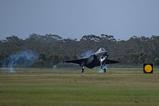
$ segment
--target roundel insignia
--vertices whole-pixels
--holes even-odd
[[[153,64],[145,64],[144,63],[143,68],[144,73],[153,73]]]

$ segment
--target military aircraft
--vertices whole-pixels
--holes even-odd
[[[99,48],[99,50],[93,54],[86,58],[78,59],[76,60],[64,61],[68,63],[73,63],[78,64],[80,65],[82,69],[81,68],[81,73],[85,72],[84,71],[84,67],[90,68],[94,68],[95,67],[100,66],[101,70],[103,70],[104,74],[107,70],[107,64],[110,64],[119,63],[118,61],[114,60],[112,60],[108,59],[108,55],[109,56],[107,51],[103,48]]]

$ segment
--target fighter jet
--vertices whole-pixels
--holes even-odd
[[[108,59],[108,55],[109,56],[107,51],[103,48],[100,48],[98,51],[86,58],[78,59],[76,60],[64,61],[68,63],[72,63],[79,64],[81,67],[81,73],[85,72],[84,71],[84,67],[90,68],[94,68],[95,67],[100,66],[101,70],[103,70],[104,74],[107,70],[107,64],[110,64],[119,63],[118,61],[114,60],[112,60]]]

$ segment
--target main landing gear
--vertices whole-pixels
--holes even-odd
[[[82,66],[81,73],[84,73],[84,66]]]
[[[102,69],[105,74],[107,71],[107,65],[105,64],[103,65],[101,65],[101,71]]]
[[[105,74],[107,70],[105,69],[103,69],[103,70]]]

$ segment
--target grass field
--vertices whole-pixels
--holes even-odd
[[[50,69],[17,69],[17,72],[11,73],[5,72],[1,68],[0,75],[0,106],[97,106],[95,105],[102,106],[112,106],[116,105],[121,106],[159,106],[159,74],[158,69],[155,69],[153,74],[143,74],[142,69],[138,68],[110,68],[108,72],[104,74],[98,73],[94,71],[90,71],[90,70],[83,74],[80,73],[80,70],[70,70],[58,69],[54,70]]]

